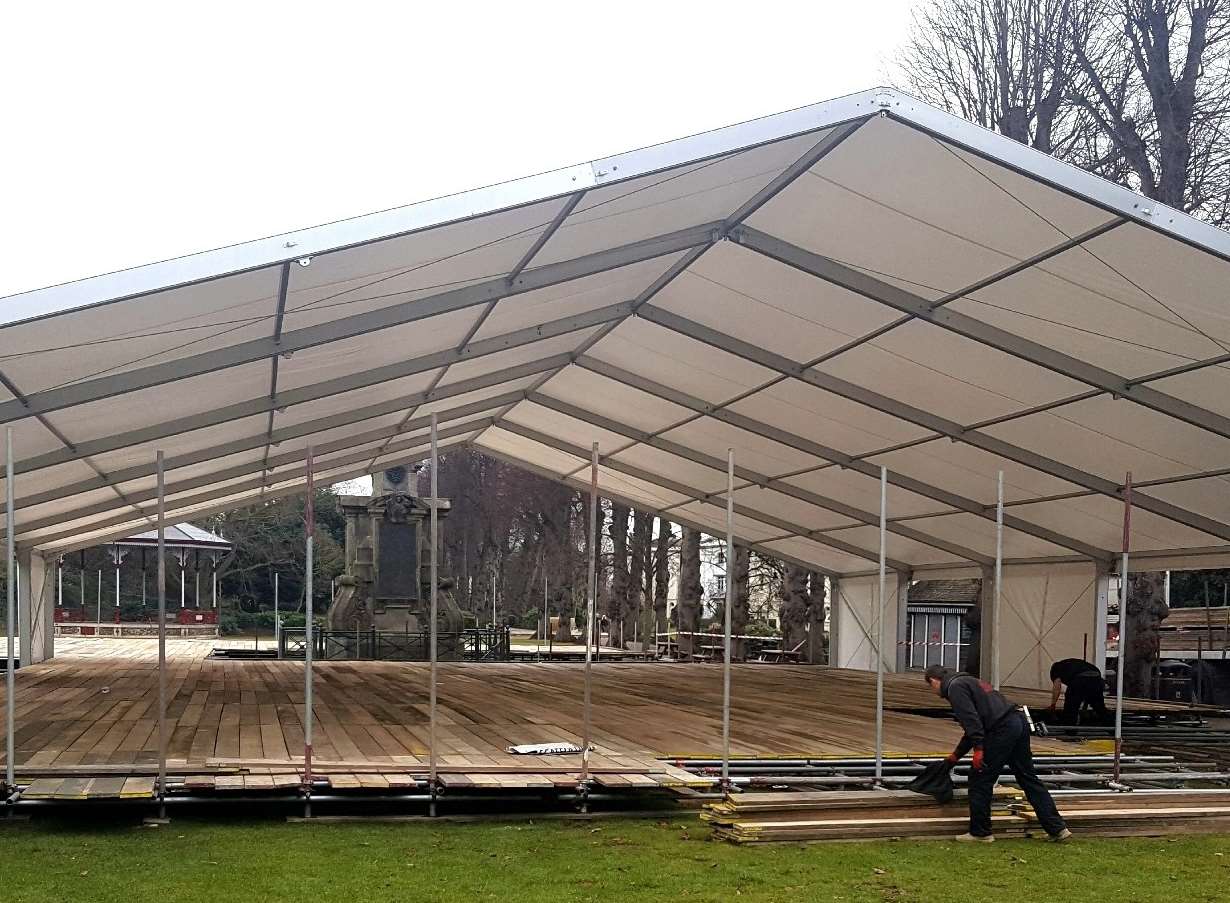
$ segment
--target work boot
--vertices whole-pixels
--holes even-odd
[[[970,833],[966,833],[955,837],[956,842],[975,843],[990,843],[994,841],[993,835],[974,835]]]
[[[1065,827],[1060,832],[1053,834],[1049,834],[1047,838],[1048,842],[1057,843],[1064,843],[1071,839],[1073,835],[1069,829]]]

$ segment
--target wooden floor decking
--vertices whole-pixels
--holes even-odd
[[[77,639],[52,661],[18,671],[16,761],[24,770],[155,764],[158,754],[156,644],[151,640]],[[302,762],[303,664],[289,661],[231,661],[206,658],[211,643],[170,639],[168,671],[169,760],[186,768]],[[539,764],[505,752],[514,744],[581,740],[582,664],[456,664],[440,665],[438,747],[442,764],[531,769]],[[732,755],[771,757],[870,756],[874,741],[874,676],[863,672],[781,665],[735,665],[733,674]],[[721,754],[721,666],[601,662],[593,670],[593,739],[598,756],[641,760],[715,756]],[[315,667],[315,760],[413,770],[425,762],[428,739],[428,667],[418,663],[324,662]],[[886,675],[885,750],[890,754],[936,754],[950,750],[960,734],[954,722],[896,710],[942,705],[913,675]],[[1073,745],[1037,740],[1036,749],[1072,753]],[[1027,691],[1024,702],[1045,703],[1045,695]],[[563,768],[567,757],[549,760]]]

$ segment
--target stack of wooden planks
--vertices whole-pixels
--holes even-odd
[[[1074,792],[1057,795],[1057,803],[1073,834],[1099,836],[1166,836],[1185,833],[1220,833],[1230,831],[1230,790],[1139,790],[1127,793],[1097,792]],[[1011,810],[1033,828],[1038,823],[1033,811],[1023,800],[1012,803]]]
[[[968,830],[968,808],[963,795],[946,804],[940,804],[930,797],[904,790],[775,792],[740,795],[705,807],[700,818],[712,825],[715,837],[737,843],[812,842],[955,836]],[[1022,835],[1028,824],[1023,817],[1010,811],[1009,804],[1018,798],[1017,791],[999,787],[991,819],[999,835]]]

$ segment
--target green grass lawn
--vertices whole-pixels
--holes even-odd
[[[368,903],[417,900],[618,901],[942,901],[948,903],[1047,901],[1208,901],[1224,899],[1230,874],[1230,836],[1184,837],[1170,841],[1139,839],[1082,840],[1060,847],[1037,841],[1006,841],[970,848],[945,841],[737,847],[710,841],[706,830],[694,819],[411,824],[291,824],[275,821],[198,821],[177,817],[171,825],[157,828],[46,819],[0,827],[0,897],[7,901],[122,901],[126,903],[239,900]]]

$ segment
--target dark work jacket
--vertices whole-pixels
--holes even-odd
[[[941,695],[950,702],[955,717],[964,729],[964,736],[955,751],[959,757],[972,747],[982,747],[988,731],[1015,710],[1016,706],[992,688],[990,684],[968,674],[957,673],[941,683]]]

